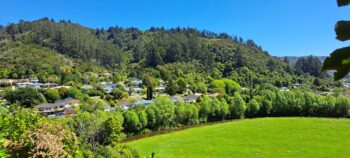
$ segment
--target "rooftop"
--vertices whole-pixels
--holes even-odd
[[[133,104],[138,105],[144,105],[153,104],[154,102],[150,100],[141,100],[137,101]]]

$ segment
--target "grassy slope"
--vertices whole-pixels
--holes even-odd
[[[265,118],[259,119],[243,120],[196,128],[138,140],[127,144],[139,152],[141,157],[149,154],[155,152],[157,158],[173,158],[177,157],[206,158],[218,157],[219,158],[244,157],[337,157],[349,157],[350,153],[350,120],[341,119],[305,118]]]

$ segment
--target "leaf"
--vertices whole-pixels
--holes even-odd
[[[346,76],[350,70],[350,64],[348,64],[348,65],[337,69],[337,72],[334,73],[334,80],[339,80]]]
[[[350,64],[350,58],[348,59],[346,59],[342,61],[342,64]]]
[[[337,0],[338,4],[339,7],[349,5],[350,4],[350,0]]]
[[[338,21],[335,28],[335,31],[337,35],[337,39],[341,41],[345,41],[349,39],[350,39],[350,21]]]
[[[326,70],[333,70],[338,68],[342,66],[343,66],[342,61],[346,59],[350,58],[350,47],[344,47],[346,48],[341,48],[334,51],[330,56],[329,58],[328,56],[324,62],[323,67],[323,71]]]
[[[324,62],[323,67],[323,71],[328,70],[334,70],[338,71],[335,74],[335,80],[338,80],[347,75],[347,74],[350,70],[350,47],[344,47],[346,48],[342,48],[335,50],[329,57],[328,56]]]

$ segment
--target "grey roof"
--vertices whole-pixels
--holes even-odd
[[[133,103],[127,100],[123,100],[119,102],[118,101],[118,105],[123,106],[131,106]]]
[[[51,103],[41,104],[34,107],[36,108],[49,108],[61,106],[64,104],[57,102],[55,103]]]
[[[133,104],[138,105],[144,105],[153,104],[154,102],[150,100],[141,100],[137,101]]]
[[[49,108],[61,106],[66,103],[70,102],[72,99],[73,98],[65,98],[67,99],[59,100],[58,100],[54,103],[50,103],[40,104],[34,107],[37,108]]]
[[[188,95],[183,98],[186,100],[197,100],[198,96],[193,94],[189,95]]]
[[[178,96],[170,96],[169,98],[174,102],[182,101],[184,99],[182,97]]]

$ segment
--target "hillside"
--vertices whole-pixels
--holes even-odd
[[[347,148],[350,144],[349,133],[347,132],[350,128],[349,124],[349,120],[335,119],[305,118],[265,118],[261,119],[256,119],[236,121],[213,125],[198,127],[177,132],[142,139],[134,141],[128,143],[129,146],[136,149],[140,154],[140,158],[149,155],[154,152],[156,157],[161,157],[174,158],[180,155],[187,155],[183,157],[200,158],[205,158],[218,157],[222,158],[243,157],[328,157],[346,157],[350,154]]]
[[[277,57],[282,60],[287,60],[289,64],[292,64],[293,65],[297,63],[298,59],[303,58],[307,58],[307,56],[299,56],[301,57],[293,56],[285,56],[281,57]],[[328,57],[325,56],[315,56],[323,63],[326,58]]]
[[[16,78],[14,79],[37,78],[44,82],[48,82],[65,83],[69,81],[82,81],[83,76],[82,74],[96,73],[97,74],[106,70],[100,66],[85,62],[78,59],[73,59],[64,55],[58,53],[36,44],[23,44],[19,42],[10,42],[0,47],[0,78]]]
[[[126,76],[142,76],[145,72],[156,77],[163,77],[164,69],[169,74],[177,78],[180,70],[186,74],[194,73],[205,74],[215,78],[241,76],[243,73],[247,73],[245,67],[254,72],[256,83],[274,82],[270,76],[275,76],[273,79],[291,82],[294,71],[292,67],[275,57],[270,56],[267,52],[263,51],[253,40],[244,41],[241,37],[235,36],[230,36],[225,33],[218,34],[208,31],[201,31],[191,28],[174,28],[170,29],[158,28],[153,28],[143,31],[136,28],[122,28],[117,26],[106,29],[92,29],[67,21],[62,20],[58,22],[46,18],[31,22],[21,21],[17,24],[10,24],[0,30],[0,47],[4,47],[5,43],[13,42],[39,45],[70,58],[99,65],[111,71],[115,71]],[[174,65],[183,65],[175,69]],[[194,65],[196,65],[194,70],[189,68]]]

